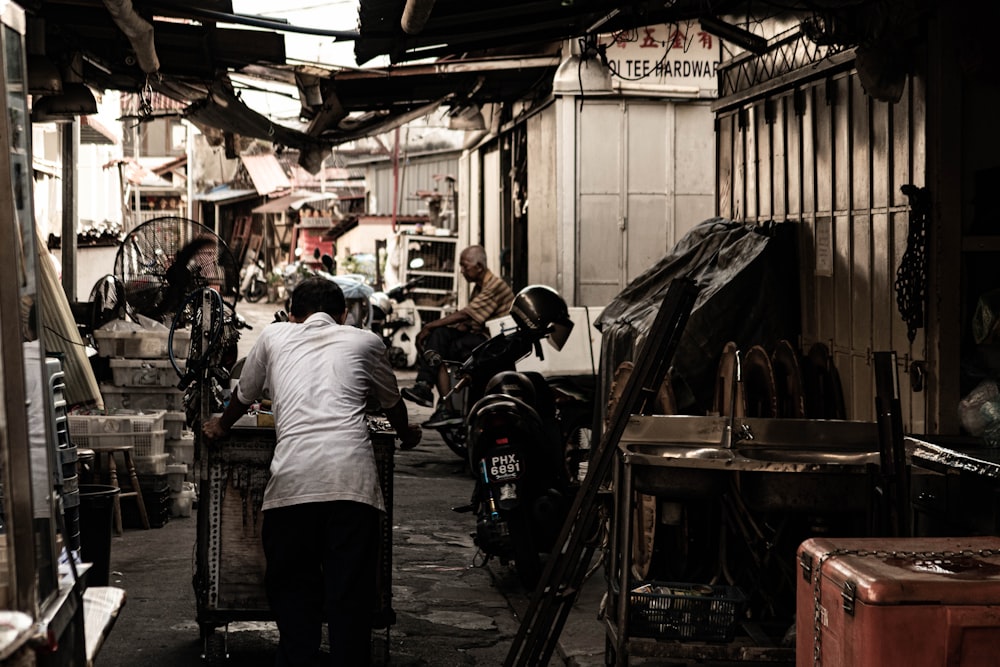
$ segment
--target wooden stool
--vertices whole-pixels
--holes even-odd
[[[120,536],[123,532],[120,499],[135,497],[141,523],[144,529],[149,529],[150,526],[132,455],[133,445],[117,446],[93,447],[95,454],[95,461],[100,469],[102,455],[106,456],[109,482],[111,486],[119,489],[119,493],[115,495],[113,509],[115,534]],[[118,482],[117,467],[115,453],[122,453],[131,484],[132,491],[122,492]]]

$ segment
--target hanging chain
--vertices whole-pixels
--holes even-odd
[[[873,557],[885,560],[891,559],[910,560],[916,563],[931,561],[935,563],[946,562],[959,557],[964,558],[978,557],[987,558],[1000,554],[1000,551],[989,549],[972,549],[936,551],[885,550],[883,549],[835,549],[821,555],[811,571],[813,591],[813,667],[820,667],[822,663],[822,647],[821,642],[822,628],[828,625],[827,611],[821,601],[821,574],[824,563],[830,558],[841,556]]]
[[[901,190],[909,199],[910,211],[906,249],[897,270],[895,284],[897,307],[907,327],[907,336],[911,343],[915,340],[916,330],[925,325],[924,312],[927,296],[927,225],[930,209],[928,190],[910,184],[902,185]]]
[[[140,119],[149,117],[153,111],[152,96],[153,98],[153,91],[149,75],[147,74],[145,82],[139,93],[139,109]]]

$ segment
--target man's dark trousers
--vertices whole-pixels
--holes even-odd
[[[487,336],[482,333],[469,333],[450,326],[441,326],[431,330],[423,344],[423,350],[436,350],[444,360],[455,361],[464,361],[474,349],[487,340]],[[418,356],[418,366],[416,380],[434,387],[437,383],[438,369],[429,365],[422,354]]]
[[[369,505],[347,500],[296,505],[264,511],[262,541],[267,563],[265,582],[270,606],[280,633],[276,667],[318,666],[323,621],[327,621],[332,665],[356,667],[370,664],[372,620],[376,597],[376,574],[381,512]]]

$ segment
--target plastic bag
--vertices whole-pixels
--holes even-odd
[[[995,446],[1000,444],[1000,390],[995,380],[984,380],[959,402],[959,415],[963,428],[973,436],[985,438],[989,444]]]

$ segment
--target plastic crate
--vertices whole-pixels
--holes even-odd
[[[166,452],[152,455],[137,455],[133,456],[133,460],[137,474],[142,475],[157,475],[166,474],[169,456]]]
[[[111,410],[128,409],[142,411],[162,410],[169,411],[184,411],[183,391],[175,388],[147,387],[119,387],[102,383],[100,387],[106,409]]]
[[[74,445],[87,448],[134,445],[133,434],[154,432],[164,430],[165,411],[160,410],[147,413],[130,412],[126,413],[112,412],[108,414],[67,414],[70,438]]]
[[[168,346],[169,332],[154,329],[135,331],[127,331],[98,329],[92,332],[100,357],[117,357],[159,359],[168,357]],[[176,359],[186,359],[190,346],[190,331],[181,329],[174,332],[173,343],[173,354]]]
[[[729,642],[733,640],[737,623],[742,615],[746,602],[746,596],[737,587],[650,581],[641,583],[630,591],[629,616],[629,634],[634,636],[688,641]]]
[[[179,381],[178,375],[169,359],[147,359],[115,358],[109,360],[113,382],[116,386],[129,387],[176,387]],[[178,365],[183,369],[184,364],[181,360]]]
[[[186,416],[184,412],[180,411],[166,411],[164,418],[164,427],[167,431],[167,440],[174,440],[182,438],[186,424]]]
[[[176,439],[167,438],[165,445],[166,450],[170,457],[170,463],[185,464],[193,466],[195,461],[194,450],[194,437],[193,433],[187,433],[184,437]]]
[[[125,434],[88,435],[88,447],[98,452],[105,449],[131,445],[133,449],[133,458],[137,461],[139,457],[160,456],[164,457],[164,467],[167,455],[164,450],[165,437],[166,431],[162,430],[147,432],[136,432]],[[157,471],[146,471],[148,475]]]

